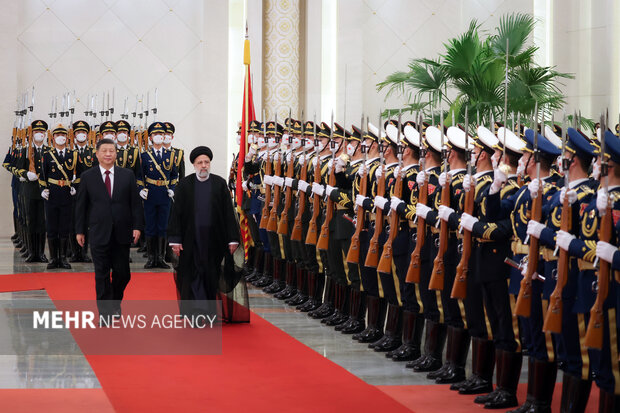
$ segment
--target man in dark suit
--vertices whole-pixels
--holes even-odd
[[[115,167],[116,147],[113,140],[104,138],[97,143],[96,154],[100,165],[83,172],[76,202],[75,231],[78,244],[83,246],[87,229],[91,247],[91,252],[95,270],[96,292],[100,316],[120,315],[120,302],[123,297],[124,290],[130,279],[129,256],[130,244],[139,239],[143,225],[143,214],[135,177],[132,171],[125,168]],[[106,303],[105,300],[114,300],[114,304]],[[112,270],[112,279],[110,279],[110,270]]]

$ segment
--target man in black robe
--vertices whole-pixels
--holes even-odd
[[[198,146],[190,154],[190,160],[196,172],[181,179],[176,187],[170,215],[168,231],[168,240],[173,252],[180,259],[176,268],[176,281],[179,300],[216,300],[223,258],[228,254],[233,254],[239,244],[239,227],[234,212],[232,200],[226,182],[222,177],[210,173],[210,163],[212,159],[212,152],[208,147]]]

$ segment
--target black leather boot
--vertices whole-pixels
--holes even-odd
[[[32,261],[28,261],[28,259],[32,257],[31,256],[30,252],[32,252],[31,241],[35,233],[27,231],[24,234],[24,241],[22,247],[19,251],[20,255],[24,258],[26,258],[26,262],[35,262],[36,257],[32,258],[34,260]]]
[[[387,304],[385,299],[369,295],[367,295],[366,300],[368,311],[367,325],[366,329],[359,333],[352,336],[353,339],[358,341],[361,343],[375,343],[382,338],[384,334],[383,329]]]
[[[328,317],[334,313],[335,309],[333,303],[334,303],[335,287],[333,279],[331,276],[326,276],[325,289],[324,295],[323,302],[317,309],[309,312],[308,315],[315,319],[322,319]]]
[[[262,276],[252,283],[256,288],[262,288],[267,286],[271,284],[273,280],[272,278],[273,270],[273,258],[270,252],[265,251],[263,261],[264,265],[263,266]]]
[[[280,291],[284,288],[283,283],[283,277],[282,275],[284,271],[285,261],[274,257],[273,260],[273,279],[271,283],[263,289],[264,292],[272,294]]]
[[[54,269],[59,268],[59,240],[57,239],[48,239],[48,243],[50,252],[50,261],[47,266],[47,269]]]
[[[402,343],[402,314],[403,310],[402,307],[397,304],[389,304],[388,309],[385,333],[384,335],[385,339],[373,347],[374,351],[379,352],[388,352],[397,349]]]
[[[21,256],[25,258],[25,262],[40,262],[37,251],[37,242],[39,234],[35,233],[27,233],[26,237],[26,241],[23,249],[26,252],[22,253],[20,249]]]
[[[589,380],[582,380],[581,378],[565,373],[563,375],[563,381],[561,401],[560,412],[563,413],[583,413],[586,409],[591,389],[592,382]]]
[[[137,252],[142,253],[147,253],[147,241],[145,237],[141,237],[138,242],[138,247]]]
[[[348,311],[349,305],[348,301],[349,297],[349,289],[348,285],[344,284],[337,284],[338,288],[336,292],[337,301],[336,306],[336,310],[331,320],[324,323],[329,326],[335,326],[337,331],[339,331],[338,327],[342,325],[349,319],[349,315]]]
[[[459,391],[460,394],[485,394],[493,391],[492,380],[495,361],[494,341],[476,337],[472,337],[472,376],[465,381],[459,384],[455,384],[449,389]]]
[[[68,263],[67,258],[67,254],[69,242],[68,238],[60,238],[59,241],[59,251],[58,268],[65,269],[70,269],[72,268],[70,264]]]
[[[446,340],[446,333],[447,329],[446,325],[428,319],[426,323],[425,350],[425,357],[418,363],[412,365],[415,372],[428,372],[440,369],[442,365],[442,355]]]
[[[318,309],[322,303],[323,291],[325,283],[325,276],[323,273],[317,274],[308,270],[308,291],[309,299],[303,304],[297,306],[297,309],[303,312],[309,312]]]
[[[614,412],[615,413],[619,410],[620,404],[620,396],[614,394],[600,389],[599,406],[598,413],[610,413]]]
[[[348,321],[342,325],[336,326],[336,330],[340,330],[343,334],[353,334],[361,332],[365,329],[365,323],[366,293],[357,289],[360,287],[350,287],[350,300],[349,313],[350,313]]]
[[[246,282],[252,283],[262,277],[262,273],[264,265],[264,259],[265,253],[263,249],[259,247],[256,247],[255,251],[253,267],[253,271],[245,277]]]
[[[157,264],[157,241],[156,237],[151,237],[147,236],[146,241],[147,261],[144,266],[145,269],[149,269],[156,268]]]
[[[40,233],[38,234],[37,235],[37,245],[38,257],[38,261],[42,263],[46,263],[49,261],[48,260],[45,254],[45,250],[46,238],[45,233]]]
[[[290,298],[297,294],[296,281],[296,266],[295,262],[286,261],[286,270],[285,281],[286,287],[282,290],[274,295],[274,297],[281,300],[285,300]]]
[[[170,267],[165,261],[165,257],[167,246],[166,237],[157,237],[157,248],[156,261],[157,259],[156,267],[164,269],[170,269]]]
[[[300,305],[304,303],[309,299],[308,292],[308,275],[307,270],[299,266],[298,266],[296,270],[297,284],[297,293],[292,297],[286,300],[285,299],[285,303],[292,306],[296,306]]]
[[[419,314],[405,310],[403,313],[403,337],[402,335],[403,344],[397,349],[386,354],[386,356],[391,357],[395,361],[410,361],[419,358],[421,354],[421,341],[424,324],[424,318]]]
[[[452,346],[451,359],[448,363],[448,369],[440,376],[436,378],[436,383],[441,384],[459,383],[464,381],[466,377],[465,368],[470,345],[470,338],[469,331],[463,328],[451,327],[448,330],[451,331],[452,339],[449,344]]]
[[[526,413],[551,413],[551,407],[553,392],[555,387],[557,372],[557,364],[554,362],[535,360],[534,365],[534,376],[533,399],[531,404]]]
[[[513,352],[496,349],[496,362],[497,370],[496,374],[497,380],[497,386],[495,390],[487,395],[479,396],[475,398],[474,402],[480,404],[484,404],[486,409],[503,409],[518,406],[518,402],[516,394],[520,376],[523,356],[521,352]],[[527,397],[525,404],[521,408],[528,409],[533,398],[532,394],[534,382],[534,376],[533,359],[529,357]]]

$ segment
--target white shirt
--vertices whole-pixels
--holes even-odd
[[[59,157],[63,158],[64,157],[65,149],[57,149],[57,153]]]
[[[112,166],[109,171],[110,171],[109,178],[110,176],[111,190],[111,194],[113,194],[114,180],[114,166]],[[106,172],[107,170],[100,165],[99,166],[104,183],[105,185],[106,176]]]

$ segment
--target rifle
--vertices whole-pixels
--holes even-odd
[[[269,206],[272,197],[271,190],[272,189],[271,185],[266,185],[265,192],[265,197],[264,204],[261,215],[261,219],[259,227],[266,230],[269,219]],[[265,175],[271,175],[272,167],[269,148],[267,148],[266,153],[266,158]],[[267,138],[266,127],[266,120],[263,123],[263,135]],[[263,119],[265,119],[265,112],[263,109]]]
[[[426,230],[426,224],[425,219],[417,216],[416,245],[413,252],[412,252],[406,278],[406,283],[420,283],[420,278],[421,250],[425,244]],[[420,171],[425,173],[425,165],[426,147],[423,142],[423,138],[421,127],[422,118],[420,115],[417,126],[420,139]],[[428,177],[426,177],[422,186],[423,187],[418,188],[418,202],[425,205],[428,203]]]
[[[472,232],[463,228],[462,255],[456,270],[456,274],[451,293],[451,298],[458,299],[465,299],[467,295],[467,279],[469,271],[468,266],[472,251]],[[472,173],[472,169],[469,145],[468,128],[468,110],[466,106],[465,111],[465,145],[467,156],[467,173],[471,181]],[[473,214],[475,193],[475,188],[467,187],[463,189],[466,191],[464,205],[464,212],[468,214]],[[504,135],[504,143],[505,141],[505,133]]]
[[[393,242],[399,230],[399,215],[394,211],[390,210],[389,215],[389,232],[387,241],[384,245],[382,254],[377,267],[377,271],[386,274],[390,274],[392,269],[393,253]],[[401,119],[401,113],[399,110],[398,125],[398,136],[397,141],[399,142],[398,151],[398,166],[399,172],[394,185],[393,195],[399,198],[402,196],[402,180],[404,175],[402,158],[404,150],[404,146],[400,145],[401,131],[402,126]]]
[[[569,260],[569,256],[568,251],[559,248],[559,256],[557,264],[557,279],[555,288],[550,297],[548,310],[544,322],[543,331],[557,333],[561,333],[562,327],[562,313],[563,309],[562,292],[568,280]],[[568,196],[565,197],[562,207],[560,230],[567,232],[571,229],[572,208],[568,200]],[[569,174],[569,159],[563,157],[562,162],[562,167],[564,174],[565,191],[569,191],[569,185],[570,181]],[[565,152],[566,146],[566,116],[565,113],[562,128],[562,157]]]
[[[137,110],[138,98],[136,94],[135,102],[135,106],[134,111],[130,114],[132,114],[132,126],[130,132],[130,139],[131,145],[137,146],[140,152],[141,150],[140,143],[136,141],[136,132],[135,134],[136,126],[136,120]]]
[[[444,284],[445,269],[444,262],[444,254],[446,253],[449,239],[449,231],[448,224],[445,220],[440,220],[440,228],[439,247],[437,255],[434,260],[433,269],[429,283],[429,290],[443,290]],[[441,204],[448,207],[450,206],[450,197],[451,195],[450,188],[449,165],[447,161],[447,150],[444,146],[444,134],[443,111],[440,109],[440,120],[441,140],[443,167],[443,171],[446,175],[446,181],[441,193]]]
[[[383,210],[380,208],[376,208],[375,213],[375,227],[372,239],[371,237],[369,248],[364,265],[371,268],[375,268],[378,266],[379,256],[379,238],[383,229]],[[386,171],[384,170],[385,162],[383,145],[381,141],[381,127],[382,129],[381,112],[379,116],[378,133],[378,145],[380,156],[380,163],[378,168],[381,168],[382,173],[377,183],[377,190],[376,195],[385,195],[385,179]]]
[[[325,217],[321,229],[317,243],[317,249],[327,251],[329,238],[329,225],[333,217],[334,203],[330,197],[327,198]],[[334,126],[333,121],[333,113],[332,113],[330,137],[330,143],[332,154],[332,165],[328,180],[328,184],[331,186],[335,186],[335,175],[336,157],[335,155],[337,150],[335,141],[333,139],[333,130]]]
[[[318,231],[317,222],[320,211],[320,197],[313,193],[312,214],[307,233],[305,243],[309,245],[316,245],[317,241]],[[318,144],[318,140],[316,138],[316,116],[315,118],[314,128],[315,144],[316,162],[314,170],[314,183],[320,184],[321,180],[321,169],[320,148]]]
[[[292,187],[287,187],[285,195],[285,204],[284,209],[280,218],[277,229],[278,234],[287,235],[288,233],[288,212],[291,206],[292,200]],[[292,178],[294,170],[294,151],[292,145],[293,138],[291,134],[291,126],[292,122],[291,115],[291,111],[289,108],[289,119],[288,130],[289,148],[291,152],[291,158],[287,165],[286,178]]]
[[[147,95],[146,108],[144,111],[144,129],[141,135],[142,139],[142,149],[143,151],[147,151],[149,150],[148,139],[148,120],[149,110],[150,92],[147,92]]]
[[[355,212],[356,222],[355,231],[351,239],[350,247],[349,248],[346,259],[347,263],[357,264],[359,263],[360,245],[360,234],[364,227],[365,216],[365,212],[362,207],[358,205]],[[360,149],[363,155],[362,167],[364,167],[364,171],[359,181],[359,194],[366,197],[368,178],[367,180],[368,172],[368,166],[366,165],[367,159],[367,152],[368,150],[365,145],[361,144]],[[364,138],[364,127],[363,129],[364,120],[362,114],[362,124],[361,128],[362,132],[362,142]],[[366,130],[368,130],[368,126],[366,126]],[[368,123],[368,118],[366,122]]]
[[[539,259],[539,240],[532,237],[529,242],[528,258],[526,272],[520,284],[520,290],[517,299],[514,311],[516,316],[529,317],[531,313],[531,305],[532,281],[533,275],[537,270]],[[530,220],[540,221],[542,213],[542,195],[543,187],[541,186],[536,197],[532,199],[530,209]],[[538,125],[535,125],[534,132],[534,155],[536,166],[536,179],[540,180],[540,154],[538,146],[538,133],[537,131]],[[535,111],[535,120],[537,124],[538,112],[538,105],[536,102]]]
[[[281,186],[276,185],[274,190],[273,199],[273,203],[270,211],[269,220],[267,226],[267,231],[272,232],[277,232],[277,214],[281,196]],[[279,177],[282,173],[282,158],[284,154],[281,149],[280,143],[280,139],[277,135],[277,115],[276,113],[275,118],[274,126],[275,130],[274,132],[277,145],[278,158],[276,162],[275,168],[274,177]]]
[[[305,212],[307,196],[302,192],[298,190],[299,204],[298,211],[295,217],[294,224],[293,228],[291,232],[291,240],[297,241],[301,241],[302,237],[302,217]],[[303,147],[303,157],[304,161],[301,166],[301,170],[300,179],[305,182],[307,178],[307,169],[308,165],[307,158],[307,153],[305,145],[305,138],[302,138],[301,143]],[[316,143],[316,127],[314,127],[314,138]],[[302,131],[302,136],[305,136],[305,131],[303,128]],[[302,124],[302,128],[306,125]],[[316,115],[315,120],[316,122]]]
[[[611,264],[604,260],[599,260],[599,266],[597,274],[597,296],[593,305],[590,311],[590,318],[585,336],[584,343],[587,348],[602,349],[603,343],[604,317],[604,303],[608,296],[611,273]],[[605,213],[602,217],[599,229],[599,240],[609,242],[611,238],[613,224],[612,219],[612,215],[611,204],[608,199],[608,204],[606,208]],[[605,119],[601,116],[600,124],[601,132],[601,178],[605,178],[605,192],[608,193],[609,180],[608,175],[608,163],[605,157],[605,133],[607,129]]]

